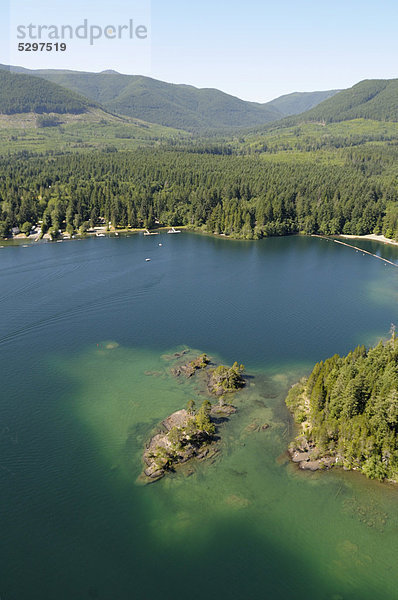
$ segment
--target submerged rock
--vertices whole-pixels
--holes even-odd
[[[254,421],[255,422],[251,423],[247,426],[246,427],[244,431],[248,433],[257,433],[263,431],[265,431],[271,427],[268,423],[259,424],[258,422]]]
[[[251,503],[249,499],[233,494],[226,498],[226,504],[227,504],[232,507],[238,509],[243,509],[248,507]]]
[[[319,459],[314,461],[304,461],[299,464],[300,469],[314,471],[316,471],[322,468],[322,463]]]
[[[236,413],[237,409],[234,406],[226,404],[218,404],[213,406],[211,410],[211,414],[212,416],[223,415],[230,415]]]
[[[297,463],[306,462],[310,460],[310,457],[308,452],[299,452],[297,451],[293,453],[291,457],[293,462]]]

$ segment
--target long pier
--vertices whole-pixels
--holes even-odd
[[[312,237],[316,237],[330,241],[334,241],[333,242],[356,250],[364,254],[366,254],[378,259],[388,264],[398,268],[398,264],[395,263],[387,259],[363,249],[347,243],[340,240],[319,235],[312,235]]]

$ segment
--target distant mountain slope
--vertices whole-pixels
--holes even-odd
[[[341,91],[342,90],[329,90],[327,91],[303,92],[296,92],[281,96],[267,103],[269,107],[273,107],[280,111],[285,116],[295,115],[307,111]]]
[[[135,77],[121,92],[114,100],[104,105],[119,113],[137,116],[148,121],[191,130],[207,128],[211,129],[237,127],[248,127],[261,123],[266,123],[280,118],[281,114],[277,109],[269,108],[260,104],[247,102],[214,89],[198,89],[191,86],[183,85],[169,84],[145,77]]]
[[[289,124],[308,121],[340,122],[360,118],[369,119],[377,121],[398,121],[398,79],[390,80],[365,80],[355,85],[351,88],[340,92],[310,110],[305,112],[293,120],[289,120]]]
[[[90,101],[86,98],[56,84],[48,81],[43,81],[43,79],[22,74],[11,73],[0,69],[0,113],[5,114],[10,114],[27,113],[31,112],[40,114],[44,113],[73,114],[80,114],[85,112],[91,107],[97,106],[95,102]]]
[[[43,70],[31,71],[26,69],[12,67],[12,71],[18,71],[46,79],[83,95],[113,112],[137,118],[150,122],[186,130],[217,129],[236,127],[249,127],[280,119],[284,115],[275,108],[260,104],[244,101],[215,89],[199,89],[192,86],[166,83],[144,76],[123,75],[115,72],[89,73],[71,71]],[[1,64],[0,68],[9,68]]]
[[[254,127],[278,120],[288,115],[296,114],[313,106],[331,95],[335,91],[290,94],[264,104],[245,101],[215,89],[199,89],[192,86],[167,83],[143,76],[123,75],[111,70],[104,71],[100,73],[89,73],[61,70],[39,70],[33,71],[19,67],[11,67],[12,71],[38,76],[69,89],[99,103],[110,111],[151,122],[186,130],[223,129],[242,127]],[[0,64],[0,68],[11,69]]]
[[[140,119],[165,126],[192,131],[215,130],[257,127],[308,110],[337,93],[336,90],[312,92],[296,92],[282,96],[267,103],[248,102],[215,89],[201,89],[188,85],[167,83],[143,76],[125,75],[109,70],[98,73],[91,73],[63,70],[31,70],[20,67],[11,67],[0,64],[0,68],[27,75],[39,77],[82,95],[112,112]]]

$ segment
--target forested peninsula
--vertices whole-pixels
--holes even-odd
[[[371,479],[398,481],[398,340],[394,332],[389,340],[368,350],[361,345],[344,357],[337,355],[316,364],[311,374],[291,388],[286,400],[287,405],[300,425],[300,433],[290,447],[291,456],[301,467],[314,470],[338,465],[350,470],[359,470]]]

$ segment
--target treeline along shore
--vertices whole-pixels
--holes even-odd
[[[15,227],[26,233],[39,222],[43,233],[56,237],[60,231],[83,233],[103,222],[117,229],[155,228],[161,225],[189,227],[198,230],[247,240],[265,237],[300,233],[327,235],[358,235],[375,234],[398,239],[398,191],[395,173],[398,155],[395,145],[345,150],[338,161],[323,161],[295,160],[295,152],[283,158],[276,156],[271,160],[261,155],[225,155],[164,148],[131,152],[97,152],[39,156],[26,153],[0,158],[0,237],[9,236]]]

